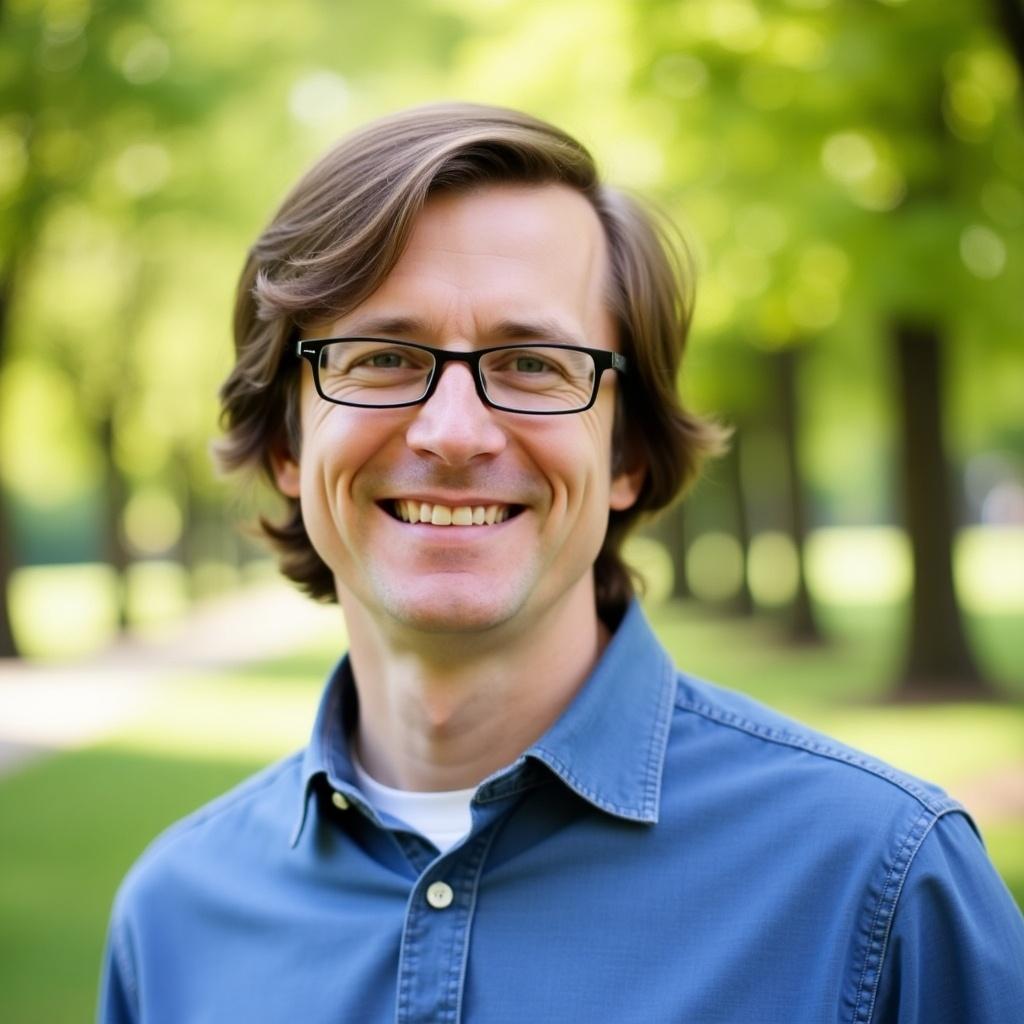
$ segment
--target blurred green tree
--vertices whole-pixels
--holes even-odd
[[[459,17],[399,0],[385,11],[314,1],[259,13],[240,0],[211,5],[201,0],[56,0],[39,4],[5,1],[0,6],[0,384],[10,389],[2,422],[4,462],[0,483],[0,655],[14,653],[7,584],[19,555],[8,513],[12,491],[30,513],[44,500],[87,500],[104,508],[95,553],[121,572],[136,554],[124,532],[125,508],[136,486],[155,484],[192,511],[211,504],[214,488],[204,451],[215,425],[217,384],[227,365],[232,284],[248,237],[299,168],[341,131],[436,84],[463,32]],[[76,429],[55,440],[62,451],[43,452],[35,438],[58,410]],[[52,398],[52,409],[10,397],[27,379]],[[348,75],[374,81],[360,96],[353,93]],[[78,454],[78,480],[67,480],[74,448]],[[39,419],[12,423],[14,407]],[[187,538],[179,550],[197,550]]]
[[[900,695],[948,696],[988,692],[967,647],[954,589],[951,561],[957,507],[946,468],[946,402],[938,369],[941,352],[951,346],[1007,347],[1021,326],[1020,283],[1000,215],[1013,205],[1022,136],[1012,105],[1018,85],[1006,52],[977,7],[961,2],[936,6],[905,0],[847,5],[818,0],[696,2],[681,5],[653,0],[640,30],[651,58],[638,77],[638,93],[659,99],[668,112],[664,178],[676,183],[677,205],[689,210],[708,254],[700,330],[726,344],[739,338],[767,351],[795,352],[808,343],[840,352],[875,342],[889,350],[888,363],[903,376],[896,403],[900,412],[902,507],[914,557],[912,624]],[[792,362],[776,397],[785,421],[797,409]],[[798,477],[797,445],[788,443],[792,476]]]
[[[105,478],[107,557],[125,561],[122,506],[139,487],[160,486],[181,506],[186,532],[218,498],[202,452],[216,416],[212,394],[226,364],[230,285],[245,241],[299,167],[347,127],[390,108],[447,94],[531,108],[591,141],[611,179],[659,197],[696,229],[702,273],[696,332],[715,344],[697,347],[687,383],[706,406],[722,408],[741,426],[747,464],[771,447],[788,453],[788,471],[752,475],[785,483],[765,499],[732,473],[738,529],[765,506],[802,553],[812,487],[818,504],[867,481],[857,499],[861,514],[886,515],[898,501],[880,483],[901,448],[916,462],[944,468],[943,423],[921,420],[920,439],[899,446],[887,439],[890,415],[873,394],[909,338],[933,338],[918,349],[950,355],[952,394],[937,402],[939,373],[928,392],[937,411],[963,410],[956,369],[967,361],[997,383],[1019,329],[1022,128],[1013,111],[1020,89],[1007,53],[978,9],[961,0],[938,6],[915,0],[870,0],[854,5],[825,0],[508,1],[483,7],[468,0],[397,1],[384,8],[311,0],[259,13],[237,0],[211,5],[201,0],[56,0],[44,5],[0,1],[0,363],[54,396],[69,394],[67,447],[78,445],[79,493]],[[930,665],[915,657],[946,636],[963,653],[949,562],[953,504],[946,481],[908,469],[907,507],[918,572],[915,600],[922,625],[911,642],[907,678],[956,685],[975,673],[950,647]],[[46,458],[21,455],[48,409],[4,444],[3,483],[33,509]],[[858,418],[824,460],[814,412],[841,404]],[[996,386],[968,415],[997,426],[1016,414]],[[900,410],[921,407],[922,356],[909,350],[908,386],[916,389]],[[841,383],[818,395],[806,371],[825,358]],[[15,556],[0,510],[0,594]],[[793,610],[795,626],[811,624],[805,584]],[[12,648],[5,613],[0,609],[0,652]],[[185,536],[178,552],[199,549]]]

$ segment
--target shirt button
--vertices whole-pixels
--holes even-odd
[[[341,810],[347,810],[350,805],[348,799],[340,792],[334,791],[332,795],[331,799],[334,806]]]
[[[431,884],[427,889],[426,896],[429,905],[435,909],[441,910],[450,906],[454,898],[454,894],[452,889],[447,883],[438,881]]]

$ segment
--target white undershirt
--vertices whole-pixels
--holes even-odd
[[[443,854],[469,831],[472,823],[470,805],[476,787],[454,791],[420,792],[400,790],[383,785],[368,775],[352,751],[351,757],[359,788],[376,810],[385,812],[402,821],[429,839]]]

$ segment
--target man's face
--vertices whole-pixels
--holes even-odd
[[[613,372],[605,373],[594,407],[584,413],[552,416],[516,414],[487,408],[479,399],[467,364],[448,363],[429,402],[409,408],[367,409],[328,404],[315,393],[309,366],[304,363],[301,397],[301,456],[277,458],[277,482],[283,493],[300,498],[305,525],[313,545],[334,574],[342,607],[370,615],[383,628],[399,626],[429,632],[461,632],[530,625],[561,601],[593,609],[591,568],[605,536],[609,509],[627,509],[636,499],[643,471],[612,477],[610,447],[617,381]],[[357,308],[315,332],[318,336],[390,337],[455,350],[556,339],[594,348],[616,349],[616,331],[605,301],[608,271],[603,228],[587,200],[565,186],[502,186],[432,198],[416,221],[406,250],[380,288]],[[497,522],[478,525],[436,525],[399,519],[400,502],[443,507],[435,518],[446,519],[446,509],[498,508]]]

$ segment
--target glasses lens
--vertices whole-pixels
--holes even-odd
[[[495,404],[511,409],[530,412],[562,412],[585,408],[591,400],[596,372],[593,359],[589,354],[562,346],[529,346],[504,348],[490,352],[480,362],[485,392]]]
[[[359,340],[347,340],[329,343],[322,348],[319,367],[319,380],[322,391],[330,398],[347,403],[372,406],[386,406],[418,401],[426,391],[434,365],[433,355],[426,351],[391,341]]]

